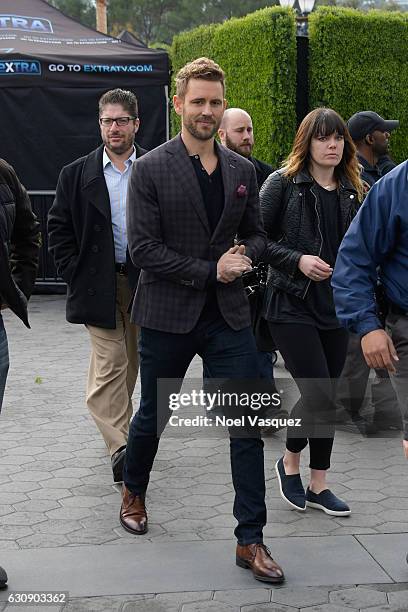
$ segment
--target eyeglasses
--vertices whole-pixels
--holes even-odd
[[[129,121],[137,119],[137,117],[133,117],[126,116],[122,117],[115,118],[105,117],[100,117],[99,120],[100,124],[105,127],[111,127],[115,122],[117,126],[125,126],[129,124]]]

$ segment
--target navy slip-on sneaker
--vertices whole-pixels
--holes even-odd
[[[342,500],[337,497],[328,489],[326,489],[317,495],[308,488],[306,492],[306,506],[322,510],[328,515],[337,516],[347,516],[351,514],[351,511],[348,505]]]
[[[275,463],[275,468],[282,498],[293,508],[299,511],[306,511],[306,497],[300,474],[290,475],[286,475],[283,462],[283,457]]]

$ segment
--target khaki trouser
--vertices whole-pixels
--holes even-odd
[[[90,412],[105,441],[111,456],[121,447],[126,446],[130,422],[133,412],[131,399],[136,382],[139,363],[137,345],[139,328],[131,322],[127,311],[131,298],[127,276],[117,274],[116,317],[116,329],[108,329],[87,325],[90,336],[92,348],[89,367],[87,389],[87,405]]]

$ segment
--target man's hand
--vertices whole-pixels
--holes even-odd
[[[221,256],[217,263],[217,281],[225,283],[231,282],[242,275],[245,272],[252,270],[252,261],[245,254],[245,245],[236,245],[228,250],[228,251]]]
[[[399,360],[396,350],[390,337],[383,329],[378,329],[364,335],[361,341],[361,347],[367,364],[370,368],[379,369],[386,369],[391,373],[396,373],[395,363]]]
[[[331,276],[333,269],[327,263],[317,256],[311,255],[302,255],[298,263],[298,267],[304,275],[312,280],[317,282],[325,280]]]
[[[403,447],[405,455],[405,456],[408,460],[408,440],[403,440]]]

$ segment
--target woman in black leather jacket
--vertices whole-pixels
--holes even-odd
[[[340,325],[336,317],[330,281],[339,245],[362,199],[362,187],[355,147],[343,120],[334,110],[319,107],[307,115],[298,129],[292,150],[281,169],[270,175],[263,185],[260,195],[264,223],[268,238],[267,247],[262,259],[269,264],[269,271],[264,316],[267,320],[273,337],[288,369],[299,387],[301,398],[292,411],[292,416],[302,418],[302,428],[289,427],[285,454],[275,465],[282,496],[292,508],[303,511],[308,506],[320,509],[329,514],[339,516],[351,514],[346,503],[335,496],[326,486],[326,472],[329,467],[334,435],[335,410],[333,401],[335,381],[341,374],[347,350],[347,332]],[[311,477],[306,493],[300,477],[300,454],[309,442]]]

